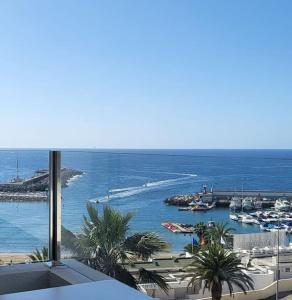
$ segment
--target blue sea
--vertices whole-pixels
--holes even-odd
[[[261,189],[292,190],[292,150],[63,150],[62,155],[62,166],[83,171],[85,174],[70,181],[69,186],[62,191],[62,217],[63,225],[74,232],[78,232],[82,224],[88,201],[94,202],[98,200],[97,208],[101,212],[104,204],[110,205],[124,213],[131,211],[135,214],[130,224],[132,231],[154,231],[160,234],[170,243],[172,251],[176,252],[182,250],[185,244],[191,242],[191,236],[171,233],[161,226],[161,222],[168,221],[183,223],[196,223],[202,221],[227,221],[238,233],[259,232],[259,227],[255,225],[242,225],[229,220],[229,210],[216,208],[207,212],[179,212],[176,207],[166,206],[162,201],[168,197],[180,194],[189,194],[201,190],[202,186],[207,184],[209,188],[238,190],[245,189]],[[47,203],[0,202],[0,252],[29,252],[36,248],[47,245],[48,230],[48,216],[49,208]],[[0,155],[0,182],[7,182],[16,176],[16,161],[19,160],[19,175],[24,178],[32,176],[35,170],[48,167],[48,150],[1,150]]]

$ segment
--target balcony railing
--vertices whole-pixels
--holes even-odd
[[[248,152],[244,155],[235,151],[227,155],[220,151],[145,151],[100,151],[96,150],[88,151],[67,150],[61,151],[0,151],[1,182],[0,187],[0,215],[1,259],[3,264],[32,261],[28,256],[37,249],[41,252],[44,247],[48,250],[48,255],[42,258],[60,268],[66,266],[66,259],[76,259],[80,262],[90,265],[90,257],[73,251],[74,245],[69,246],[70,241],[64,237],[64,231],[76,236],[82,233],[85,215],[88,219],[87,204],[92,205],[101,217],[105,207],[110,206],[124,215],[130,212],[134,214],[129,224],[128,235],[147,231],[157,233],[169,243],[169,252],[166,256],[170,259],[171,268],[167,266],[168,272],[177,272],[175,259],[187,244],[192,244],[194,237],[198,242],[198,238],[187,225],[203,222],[207,224],[224,220],[229,221],[229,204],[232,196],[247,198],[257,198],[265,206],[273,206],[277,197],[291,199],[290,180],[292,165],[290,161],[274,155],[266,154],[262,157],[258,154]],[[280,255],[278,260],[274,261],[276,267],[279,261],[282,279],[290,277],[290,266],[285,268],[283,262],[290,253],[291,247],[287,247],[290,240],[290,232],[281,229],[279,247],[275,238],[260,239],[269,242],[269,250],[257,245],[258,241],[241,242],[249,249],[233,249],[241,255],[246,254],[251,259],[264,257],[268,252],[275,257],[279,250]],[[259,224],[251,224],[231,220],[230,227],[236,228],[236,233],[265,233]],[[151,266],[163,275],[163,262],[154,259]],[[196,207],[200,201],[207,203],[208,209],[202,211]],[[146,266],[151,262],[140,261],[136,266]],[[178,285],[179,279],[171,283],[174,290]],[[281,222],[289,218],[287,210],[287,216],[280,216]],[[144,289],[149,289],[153,284],[143,284]],[[277,223],[273,229],[276,237]],[[127,270],[133,270],[129,263]],[[155,253],[160,256],[166,253]],[[72,262],[67,267],[72,268]],[[159,290],[156,284],[155,290]]]

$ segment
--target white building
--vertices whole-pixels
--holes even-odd
[[[167,282],[170,287],[168,294],[164,293],[157,285],[153,284],[141,284],[141,290],[149,296],[157,298],[164,300],[192,299],[194,300],[204,298],[211,296],[210,292],[207,289],[203,295],[203,289],[199,288],[194,289],[191,287],[188,288],[189,280],[185,280],[181,281],[181,277],[186,274],[182,273],[179,274],[171,274],[166,278]],[[254,266],[248,269],[247,274],[253,279],[254,283],[255,290],[261,289],[273,283],[274,279],[274,272],[271,270],[259,267]],[[227,285],[223,285],[223,294],[228,294],[229,290]],[[234,292],[239,292],[241,291],[238,287],[234,286]]]

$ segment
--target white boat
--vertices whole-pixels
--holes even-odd
[[[254,224],[255,219],[251,216],[249,215],[245,215],[244,217],[243,215],[241,222],[243,223],[250,224]]]
[[[280,211],[289,211],[290,209],[290,204],[288,200],[284,199],[277,199],[274,206],[275,208],[275,210]]]
[[[281,227],[276,226],[275,227],[270,229],[269,231],[272,232],[283,231],[287,231],[285,229],[280,226]]]
[[[254,218],[253,219],[253,223],[257,225],[260,225],[260,221],[258,219]]]
[[[278,218],[269,217],[267,218],[262,219],[264,220],[264,222],[270,223],[274,223],[278,222]]]
[[[262,209],[262,202],[255,200],[254,203],[254,208],[257,209]]]
[[[268,216],[268,217],[278,219],[279,217],[278,213],[270,213]]]
[[[253,210],[254,208],[253,199],[250,197],[245,197],[242,202],[242,209],[247,211],[249,210]]]
[[[263,213],[262,211],[258,211],[255,213],[258,218],[261,217],[262,217]]]
[[[292,218],[290,217],[285,217],[279,220],[286,222],[291,222],[292,220]]]
[[[232,197],[229,207],[232,210],[237,210],[241,209],[242,205],[242,203],[241,198],[237,197]]]
[[[263,223],[260,225],[260,229],[264,231],[270,231],[270,229],[274,226],[271,224],[267,223]]]
[[[231,220],[238,221],[239,219],[238,215],[234,214],[230,214],[230,216],[229,216]]]
[[[213,221],[208,221],[207,226],[209,228],[214,228],[216,225],[217,224]]]
[[[201,199],[199,200],[194,200],[188,204],[190,205],[188,206],[199,205],[206,205]]]
[[[282,226],[286,231],[291,231],[292,227],[291,224],[287,224],[283,223]]]

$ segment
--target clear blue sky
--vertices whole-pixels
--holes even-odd
[[[91,147],[114,148],[292,148],[292,0],[243,0],[239,1],[177,0],[145,0],[63,1],[1,0],[0,5],[0,134],[0,147]]]

